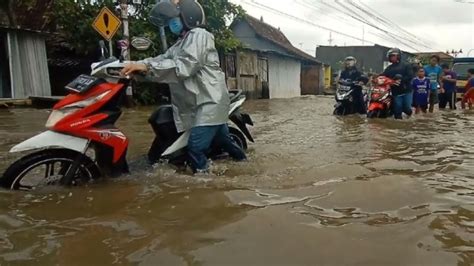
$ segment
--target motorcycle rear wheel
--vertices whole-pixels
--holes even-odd
[[[246,138],[243,133],[239,130],[235,128],[231,127],[229,127],[229,132],[230,136],[233,140],[243,151],[247,150],[248,146],[248,144]]]
[[[61,179],[65,176],[75,160],[79,159],[80,163],[73,177],[72,183],[66,185],[78,185],[89,182],[100,177],[101,173],[96,164],[88,157],[71,150],[61,149],[54,149],[52,150],[43,150],[25,156],[13,163],[4,173],[0,178],[0,186],[12,190],[33,190],[41,187],[60,184]],[[28,177],[32,177],[33,181],[28,182]]]

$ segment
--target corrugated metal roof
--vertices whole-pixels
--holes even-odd
[[[55,0],[17,0],[15,1],[4,1],[7,5],[3,4],[0,8],[0,28],[17,29],[40,32],[49,32],[52,24],[51,17],[54,1]]]
[[[315,63],[322,64],[316,58],[311,56],[295,47],[294,47],[284,34],[278,29],[258,19],[248,15],[245,15],[244,19],[256,33],[259,36],[279,46],[285,50],[289,53],[301,59]]]

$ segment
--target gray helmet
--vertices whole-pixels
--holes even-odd
[[[344,60],[344,63],[345,67],[355,67],[357,63],[357,61],[355,57],[351,56],[347,56]]]
[[[347,56],[344,60],[345,61],[357,61],[355,57],[351,56]]]
[[[151,10],[149,18],[151,23],[156,26],[165,26],[170,19],[177,17],[181,17],[183,23],[186,28],[191,29],[204,26],[206,22],[205,14],[203,9],[201,5],[195,0],[179,0],[177,4],[173,3],[176,1],[168,0],[161,0]]]
[[[396,55],[399,61],[401,60],[402,52],[399,48],[392,48],[390,49],[389,49],[386,56],[387,56],[387,60],[388,58],[389,60],[392,55]]]

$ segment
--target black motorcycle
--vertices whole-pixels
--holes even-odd
[[[360,83],[361,81],[365,83],[367,82],[363,78],[356,81],[346,80],[340,80],[337,87],[335,96],[336,102],[335,107],[333,114],[340,116],[348,115],[357,113],[361,113],[362,108],[365,112],[365,106],[361,108],[361,107],[357,105],[365,105],[365,100],[359,99],[357,98],[364,98],[364,96],[360,97],[359,93],[362,94],[362,86]]]
[[[173,113],[171,104],[166,104],[159,107],[151,116],[148,121],[156,134],[155,138],[148,153],[148,158],[151,163],[155,163],[162,159],[166,159],[171,163],[177,165],[182,165],[186,160],[186,148],[189,136],[189,132],[179,133],[176,128],[173,117]],[[234,90],[230,92],[230,100],[229,123],[229,132],[231,137],[240,148],[246,150],[248,145],[247,140],[254,142],[253,138],[246,125],[254,126],[250,115],[241,112],[241,107],[246,99],[241,90]],[[207,153],[209,157],[214,159],[222,156],[223,152],[219,147],[213,145]]]

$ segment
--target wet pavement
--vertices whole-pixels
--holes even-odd
[[[110,179],[86,187],[53,189],[31,193],[0,191],[0,265],[106,265],[113,264],[136,265],[474,265],[474,147],[471,134],[474,130],[474,112],[446,111],[402,121],[386,120],[368,120],[357,116],[340,118],[332,116],[333,99],[329,97],[305,97],[297,99],[247,102],[244,109],[252,115],[256,125],[252,130],[257,143],[249,145],[249,162],[244,164],[225,161],[214,162],[212,176],[203,178],[181,173],[166,165],[147,167],[142,158],[152,140],[152,131],[145,122],[152,108],[140,108],[126,111],[118,126],[132,139],[129,153],[133,174],[116,179]],[[0,111],[0,172],[16,158],[6,153],[10,147],[42,130],[48,114],[48,110],[15,109]]]

